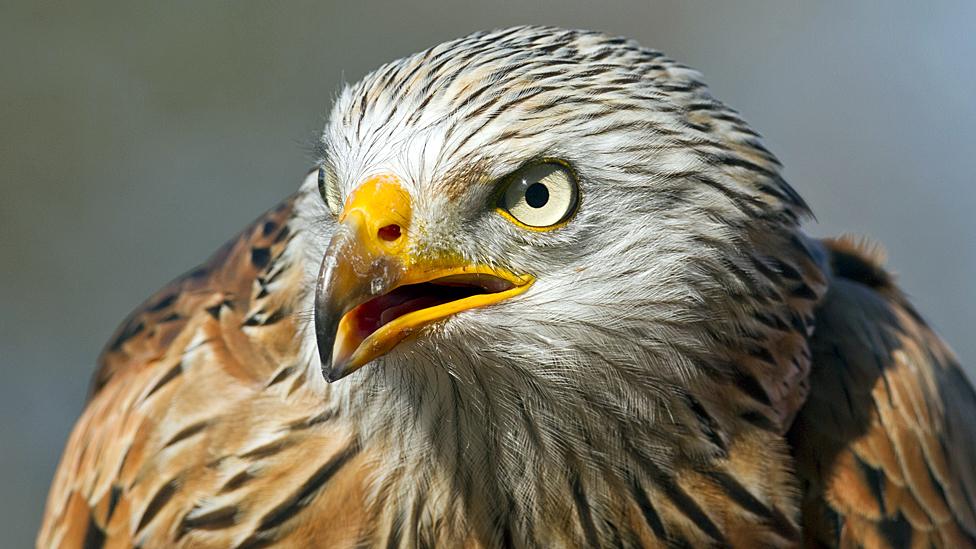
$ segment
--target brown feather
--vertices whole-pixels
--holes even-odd
[[[797,473],[805,485],[804,525],[806,541],[835,539],[841,545],[906,547],[936,545],[948,547],[976,546],[976,529],[971,521],[972,508],[963,495],[969,489],[964,471],[971,470],[973,461],[953,461],[949,448],[971,447],[976,431],[971,418],[976,417],[976,401],[970,396],[957,397],[943,390],[946,376],[962,378],[944,345],[919,318],[877,262],[879,257],[864,253],[863,248],[848,240],[828,242],[833,273],[830,289],[817,314],[817,330],[812,340],[813,362],[810,397],[788,435],[797,460]],[[967,409],[967,421],[947,416],[946,409]],[[834,520],[822,521],[819,516],[834,516]],[[830,533],[832,521],[839,531]]]

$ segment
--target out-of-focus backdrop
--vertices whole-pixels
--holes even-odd
[[[973,335],[976,275],[976,3],[969,0],[937,2],[751,1],[605,3],[582,0],[479,2],[468,6],[424,0],[401,2],[43,2],[17,0],[0,5],[0,369],[0,530],[5,548],[32,544],[49,484],[67,434],[80,411],[98,350],[127,312],[165,282],[199,262],[256,215],[295,189],[309,164],[308,142],[322,124],[338,88],[386,61],[475,30],[526,23],[592,28],[633,37],[703,71],[716,96],[740,110],[785,164],[787,178],[809,202],[820,219],[807,228],[817,236],[847,232],[870,235],[888,248],[890,264],[923,313],[957,350],[971,377],[976,371],[976,339]]]

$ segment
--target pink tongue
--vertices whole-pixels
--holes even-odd
[[[411,299],[399,304],[385,309],[381,312],[379,320],[379,326],[382,326],[399,317],[414,311],[436,305],[444,301],[443,299],[433,296],[422,296]]]
[[[360,339],[364,339],[395,317],[390,317],[390,311],[402,309],[404,305],[414,299],[414,292],[399,292],[395,291],[388,294],[380,296],[361,305],[357,309],[355,315],[357,333]]]

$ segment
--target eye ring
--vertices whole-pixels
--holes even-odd
[[[562,226],[570,219],[577,209],[579,201],[579,187],[574,173],[564,163],[557,161],[544,161],[520,168],[505,178],[497,203],[497,210],[508,220],[525,229],[539,231],[548,231]]]

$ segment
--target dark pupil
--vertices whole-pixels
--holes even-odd
[[[545,205],[549,199],[549,192],[547,187],[541,183],[534,183],[526,189],[525,197],[528,205],[534,208],[539,208]]]

